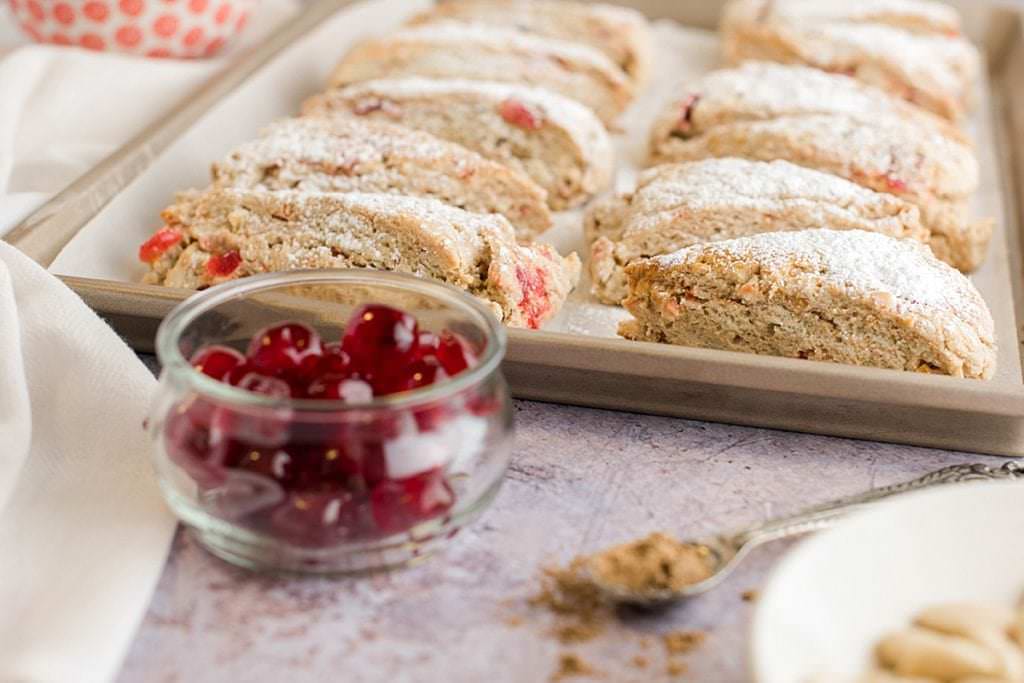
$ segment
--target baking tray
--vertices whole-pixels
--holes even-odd
[[[1021,376],[1019,329],[1011,315],[1003,317],[1000,344],[1012,360],[1012,376],[995,383],[700,349],[693,349],[557,332],[510,330],[505,373],[515,396],[523,398],[1003,455],[1024,455],[1024,380]],[[210,109],[339,10],[355,3],[344,0],[319,0],[238,61],[15,228],[5,239],[48,266],[70,239]],[[1020,229],[1024,221],[1024,93],[1012,85],[1024,83],[1024,14],[992,3],[955,1],[964,16],[968,34],[985,50],[989,64],[989,106],[979,113],[994,138],[986,191],[1000,198],[1000,225],[990,255],[999,254],[1006,300],[999,303],[1022,320]],[[188,292],[111,280],[62,276],[67,283],[138,351],[151,351],[156,325]],[[654,18],[669,18],[691,27],[713,29],[724,1],[675,3],[669,0],[636,0],[626,3]],[[323,55],[327,65],[340,55]]]

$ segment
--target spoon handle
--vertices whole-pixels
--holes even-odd
[[[913,480],[870,490],[866,492],[808,508],[792,515],[767,521],[739,532],[734,537],[737,546],[754,545],[826,528],[852,512],[860,509],[871,503],[899,494],[942,485],[971,481],[992,480],[1024,480],[1024,461],[1011,461],[996,469],[982,464],[972,464],[948,466]]]

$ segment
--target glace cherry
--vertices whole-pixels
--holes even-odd
[[[291,404],[268,406],[231,405],[191,399],[170,411],[164,433],[168,453],[197,483],[209,501],[231,498],[239,522],[257,531],[304,545],[323,546],[355,538],[372,538],[401,532],[426,520],[447,514],[456,500],[441,468],[425,463],[427,470],[400,478],[389,477],[388,445],[395,440],[433,436],[459,415],[481,413],[470,395],[456,404],[443,400],[406,412],[369,413],[344,420],[329,412],[317,419],[299,416]],[[282,323],[263,330],[253,337],[245,355],[225,346],[211,346],[196,351],[190,362],[197,371],[242,389],[278,399],[294,398],[341,401],[354,405],[369,403],[377,397],[426,387],[467,370],[477,364],[477,354],[466,340],[454,333],[421,331],[414,316],[382,304],[359,307],[348,323],[340,341],[323,342],[315,330],[301,323]],[[260,481],[280,497],[246,507],[244,483],[257,495]]]

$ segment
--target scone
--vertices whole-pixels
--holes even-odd
[[[422,130],[470,149],[488,159],[501,163],[525,174],[547,192],[548,205],[553,209],[561,210],[577,206],[608,187],[613,174],[614,152],[608,133],[590,110],[572,100],[541,89],[505,83],[460,80],[411,78],[407,79],[367,81],[317,95],[305,103],[303,113],[308,116],[344,115],[395,123]]]
[[[847,74],[951,120],[959,120],[974,104],[976,84],[981,72],[981,58],[976,48],[960,35],[959,17],[954,9],[941,3],[918,0],[865,0],[857,2],[830,2],[826,0],[732,0],[724,9],[720,28],[726,60],[734,64],[746,60],[762,60],[804,64],[828,71]]]
[[[278,121],[267,128],[258,139],[243,144],[221,161],[213,165],[214,184],[219,187],[242,189],[390,193],[433,198],[474,213],[500,213],[514,226],[518,239],[527,240],[552,226],[545,191],[520,172],[484,158],[472,151],[424,132],[382,122],[349,118],[305,118]]]
[[[446,20],[452,20],[507,27],[528,33],[587,45],[602,52],[613,61],[637,84],[645,83],[649,75],[653,49],[647,21],[643,14],[633,9],[613,5],[569,0],[460,0],[440,3],[431,9],[415,16],[410,23],[423,24]]]
[[[767,120],[779,117],[819,114],[841,114],[872,124],[879,114],[893,115],[918,125],[928,127],[965,144],[967,139],[963,131],[943,118],[890,96],[881,90],[847,76],[800,65],[751,61],[734,68],[716,70],[695,81],[681,84],[678,94],[663,110],[652,126],[650,143],[653,151],[669,145],[671,139],[686,139],[698,136],[716,126],[745,121]]]
[[[655,151],[654,162],[684,161],[718,157],[739,157],[757,160],[783,159],[799,165],[834,174],[873,190],[893,194],[919,206],[923,225],[932,232],[930,246],[939,258],[965,271],[973,270],[983,261],[992,230],[992,220],[971,220],[968,215],[968,200],[979,184],[979,165],[970,147],[949,137],[899,117],[880,113],[871,124],[849,116],[828,114],[785,116],[763,121],[745,121],[712,127],[702,135],[688,139],[670,138]]]
[[[591,248],[590,270],[593,294],[604,303],[619,304],[627,293],[626,266],[639,259],[671,253],[691,245],[732,239],[759,233],[823,228],[868,230],[898,238],[928,243],[930,233],[921,225],[917,207],[894,196],[866,189],[836,176],[804,168],[783,161],[754,162],[741,159],[725,158],[658,166],[641,173],[635,191],[597,203],[585,216],[585,229]]]
[[[981,296],[965,276],[934,258],[927,248],[914,242],[858,230],[820,230],[762,234],[687,248],[671,254],[637,262],[628,267],[629,295],[623,304],[635,317],[621,324],[619,334],[630,339],[985,379],[992,377],[997,362],[993,319]]]
[[[350,51],[335,69],[331,79],[332,88],[374,79],[411,77],[444,78],[507,82],[542,87],[575,100],[592,109],[603,122],[612,125],[634,97],[634,87],[623,71],[604,54],[585,45],[522,33],[514,29],[447,21],[407,29],[362,43]]]
[[[167,286],[200,289],[217,283],[257,273],[316,268],[368,268],[404,272],[454,285],[484,301],[497,317],[510,326],[536,328],[557,312],[578,280],[580,264],[575,254],[564,258],[548,245],[517,245],[511,225],[502,216],[473,214],[430,199],[379,194],[212,189],[206,192],[185,193],[162,214],[166,225],[139,252],[151,267],[144,281]],[[155,242],[160,249],[146,249]]]

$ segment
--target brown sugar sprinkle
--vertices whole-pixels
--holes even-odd
[[[662,636],[664,646],[669,655],[675,655],[686,654],[702,644],[706,638],[706,634],[701,631],[676,631],[667,633]]]
[[[744,591],[741,595],[741,599],[746,602],[753,602],[757,600],[759,596],[759,591],[755,589],[749,589]]]
[[[576,653],[562,653],[559,657],[558,667],[550,680],[553,683],[572,677],[593,676],[598,673],[581,658]]]
[[[631,661],[634,667],[642,669],[647,667],[648,663],[647,658],[642,655],[635,655]]]
[[[593,556],[589,560],[588,566],[597,578],[606,584],[618,586],[627,591],[678,590],[701,581],[711,576],[712,572],[711,556],[708,548],[702,545],[684,543],[662,533],[654,533],[642,539],[614,547]]]

